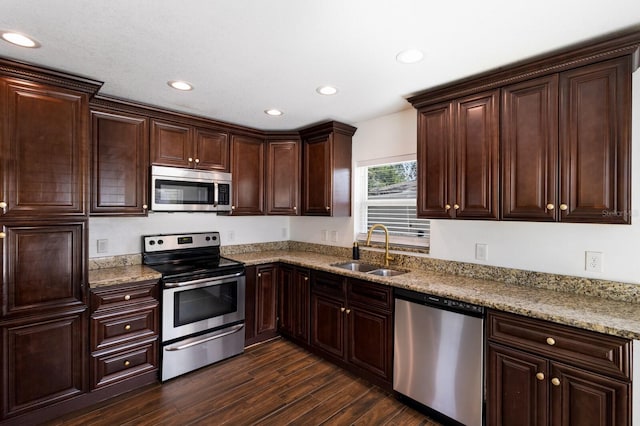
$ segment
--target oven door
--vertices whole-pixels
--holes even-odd
[[[244,271],[233,275],[176,283],[165,283],[162,293],[162,342],[166,342],[211,330],[245,319],[245,278]]]

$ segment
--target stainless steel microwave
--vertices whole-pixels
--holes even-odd
[[[232,205],[231,199],[232,181],[230,173],[161,166],[151,166],[151,211],[229,212]]]

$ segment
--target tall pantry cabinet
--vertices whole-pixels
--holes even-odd
[[[52,404],[61,404],[88,390],[87,345],[87,277],[86,252],[88,205],[87,196],[89,147],[88,100],[99,88],[101,83],[0,60],[0,257],[2,264],[2,289],[0,293],[0,420],[9,419]]]

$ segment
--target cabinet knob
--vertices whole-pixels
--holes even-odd
[[[191,157],[189,157],[188,160],[188,162],[193,162],[193,158]]]
[[[545,377],[543,373],[542,372],[538,372],[536,375],[536,378],[541,381],[544,380]]]
[[[233,210],[237,209],[236,208],[235,205],[232,205],[231,208]]]
[[[560,210],[565,211],[568,209],[568,205],[564,204],[560,204]]]
[[[295,206],[293,206],[293,210],[296,211],[297,209],[297,207]]]
[[[4,232],[0,232],[0,239],[4,239],[6,237],[6,233]]]
[[[0,209],[2,209],[2,212],[3,214],[6,213],[7,203],[3,201],[1,202],[0,203]]]
[[[551,383],[555,386],[559,386],[561,382],[560,381],[559,379],[554,377],[554,378],[551,379]]]
[[[126,360],[124,362],[124,366],[126,367],[130,366],[131,362],[130,364],[130,361]]]
[[[451,209],[451,205],[450,204],[446,204],[445,206],[445,210],[447,210],[447,211]]]
[[[346,313],[347,315],[350,314],[351,310],[350,309],[346,309]]]
[[[546,340],[546,342],[547,344],[552,346],[555,345],[556,341],[552,337],[548,337]]]
[[[261,278],[262,274],[260,273],[257,274],[258,278]]]
[[[141,207],[145,210],[148,209],[148,205],[146,204],[145,204]]]
[[[309,279],[309,278],[305,276],[304,279],[304,281],[308,281]]]
[[[197,164],[201,161],[197,158],[195,160],[196,165]]]
[[[327,206],[325,207],[326,211],[330,211],[330,206]]]
[[[127,301],[131,299],[131,296],[129,295],[125,295],[124,298],[125,301]]]
[[[454,204],[454,210],[459,210],[460,206],[458,204]]]
[[[346,308],[342,307],[340,308],[341,312],[345,312]]]
[[[547,210],[554,210],[555,207],[554,204],[550,203],[546,205]]]
[[[127,332],[128,331],[131,329],[131,325],[130,324],[127,324],[127,326],[126,324],[124,328]]]

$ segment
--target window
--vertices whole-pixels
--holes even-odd
[[[366,241],[367,231],[373,224],[380,223],[388,228],[391,242],[395,246],[401,246],[425,248],[429,246],[430,221],[426,219],[420,219],[416,217],[416,192],[417,164],[416,160],[388,162],[358,167],[358,174],[360,201],[357,229],[358,233],[357,237],[358,241]],[[384,233],[380,228],[373,231],[372,241],[384,242]]]

